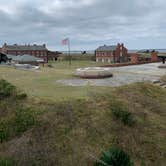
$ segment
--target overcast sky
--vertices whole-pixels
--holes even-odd
[[[46,43],[49,48],[55,50],[63,50],[67,49],[66,47],[61,45],[61,40],[67,37],[69,37],[71,41],[71,50],[92,50],[101,45],[105,44],[110,45],[119,42],[123,42],[128,49],[155,48],[166,48],[166,0],[6,0],[0,0],[0,42],[1,46],[5,42],[12,44],[16,43],[21,44],[35,43],[40,44]]]

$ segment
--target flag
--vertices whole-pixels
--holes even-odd
[[[62,41],[62,45],[67,45],[69,43],[69,39],[67,38],[63,40]]]

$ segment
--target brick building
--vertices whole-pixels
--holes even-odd
[[[129,53],[129,58],[131,63],[136,64],[140,62],[150,62],[148,63],[152,62],[156,62],[160,61],[159,57],[158,56],[158,52],[154,51],[150,52],[145,54],[145,53],[136,52],[134,53]]]
[[[108,45],[100,46],[100,47],[96,49],[95,53],[96,59],[97,62],[101,61],[102,62],[117,63],[126,62],[128,61],[128,52],[127,48],[125,48],[123,43],[121,44],[118,43],[117,45],[107,46]]]
[[[6,43],[2,46],[1,51],[2,53],[3,51],[3,53],[17,56],[18,55],[30,55],[35,57],[44,59],[45,62],[48,62],[49,59],[54,59],[58,58],[59,54],[59,52],[56,52],[50,51],[47,49],[45,44],[41,45],[35,45],[37,44],[31,45],[16,45],[18,44],[11,45],[7,45]]]
[[[49,51],[47,52],[48,58],[48,60],[55,61],[57,61],[60,54],[63,54],[61,52],[55,51]]]

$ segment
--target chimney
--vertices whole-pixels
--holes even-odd
[[[43,44],[43,47],[46,48],[46,44]]]
[[[4,43],[3,47],[7,47],[7,43]]]

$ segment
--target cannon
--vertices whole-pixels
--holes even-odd
[[[162,59],[163,64],[165,64],[166,59],[166,55],[158,55],[159,58]]]
[[[12,60],[8,58],[6,54],[2,53],[0,53],[0,63],[4,62],[5,63],[10,60]]]
[[[157,67],[162,68],[166,68],[166,63],[165,65],[166,58],[166,54],[162,54],[164,55],[158,55],[159,58],[162,59],[163,64]]]

